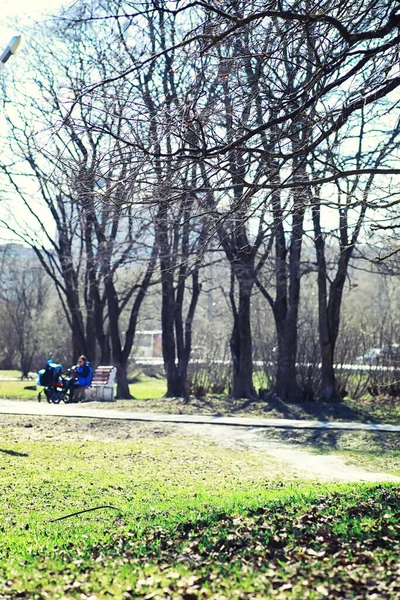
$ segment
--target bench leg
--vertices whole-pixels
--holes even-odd
[[[104,386],[103,389],[103,401],[109,401],[107,402],[113,401],[115,400],[114,395],[114,386]]]
[[[95,401],[96,399],[96,388],[92,387],[87,387],[89,388],[86,388],[84,401],[88,402],[91,401]]]

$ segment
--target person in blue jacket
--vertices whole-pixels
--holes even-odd
[[[89,387],[91,384],[93,376],[93,370],[90,364],[84,355],[81,355],[78,359],[78,364],[71,369],[73,376],[68,385],[71,403],[74,399],[74,391],[79,388]]]

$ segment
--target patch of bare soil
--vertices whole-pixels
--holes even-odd
[[[8,437],[12,436],[19,441],[36,441],[40,440],[55,441],[111,441],[137,439],[172,435],[174,431],[174,426],[169,424],[160,424],[126,421],[117,421],[101,419],[88,419],[42,416],[28,416],[0,415],[0,432],[6,432]]]

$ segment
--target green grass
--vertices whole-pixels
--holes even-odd
[[[158,378],[150,377],[142,375],[138,382],[130,385],[130,389],[131,393],[135,398],[139,400],[154,399],[159,399],[163,397],[167,390],[166,379],[164,378]]]
[[[24,435],[25,420],[19,430],[4,426],[0,431],[0,599],[28,598],[35,600],[70,598],[114,599],[139,598],[178,598],[185,600],[200,598],[276,598],[281,599],[363,598],[376,592],[378,599],[395,599],[400,590],[399,573],[394,563],[399,560],[400,487],[386,485],[323,485],[296,480],[296,475],[264,452],[248,452],[221,448],[195,437],[148,437],[142,440],[111,442],[88,441],[84,442],[33,440]],[[117,510],[107,508],[51,523],[50,519],[88,508],[112,504]]]
[[[19,400],[36,400],[37,398],[38,391],[23,389],[27,386],[35,385],[36,382],[20,381],[0,381],[0,398],[14,399]]]
[[[19,370],[0,370],[0,378],[21,378],[22,372]]]
[[[400,450],[381,451],[379,450],[352,450],[350,451],[335,452],[335,454],[339,454],[347,463],[371,471],[388,473],[400,477]]]

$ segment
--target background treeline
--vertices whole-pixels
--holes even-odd
[[[211,366],[207,377],[188,369],[193,349],[209,362],[231,360],[229,375],[220,372],[221,384],[237,398],[255,398],[254,360],[265,363],[269,391],[283,399],[320,398],[335,402],[350,384],[358,394],[362,386],[356,377],[337,377],[335,363],[352,362],[369,347],[397,342],[396,262],[397,192],[399,126],[397,102],[398,24],[395,1],[319,2],[230,1],[215,3],[105,0],[91,3],[79,2],[49,23],[29,31],[24,58],[6,81],[3,116],[9,132],[1,157],[3,211],[2,226],[8,237],[24,246],[5,244],[2,249],[3,366],[19,361],[24,372],[50,354],[62,361],[84,352],[94,364],[111,362],[117,367],[118,397],[129,397],[127,372],[137,329],[161,329],[168,396],[185,396],[197,386],[215,392],[217,375]]]

